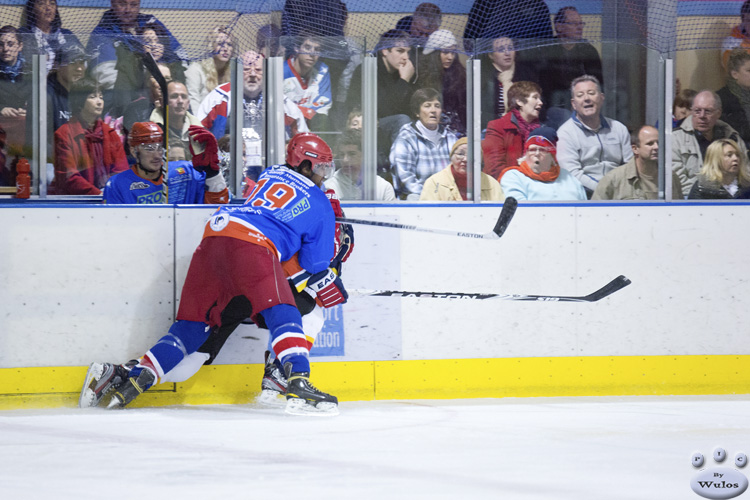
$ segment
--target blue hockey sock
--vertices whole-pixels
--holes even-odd
[[[178,320],[170,328],[169,333],[160,339],[148,352],[139,365],[131,370],[130,377],[137,376],[140,372],[137,368],[147,367],[153,369],[159,380],[171,370],[186,356],[194,352],[203,344],[210,334],[210,328],[206,323]]]
[[[309,372],[310,368],[308,356],[308,344],[301,325],[301,316],[296,307],[286,304],[279,304],[263,311],[262,315],[270,332],[271,344],[277,360],[282,366],[291,362],[293,372]]]

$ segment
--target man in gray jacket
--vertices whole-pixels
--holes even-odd
[[[566,169],[581,182],[590,198],[598,183],[607,172],[629,161],[634,156],[630,144],[630,134],[623,124],[613,119],[602,116],[600,112],[605,98],[598,79],[590,75],[582,75],[571,82],[571,104],[574,112],[570,119],[563,123],[558,130],[557,160],[561,167]]]
[[[704,154],[709,144],[718,139],[726,138],[737,142],[742,153],[747,157],[747,150],[737,131],[726,123],[720,120],[722,109],[721,98],[714,92],[707,89],[698,93],[694,98],[691,113],[672,133],[672,169],[677,175],[680,180],[683,194],[689,193],[703,164]]]

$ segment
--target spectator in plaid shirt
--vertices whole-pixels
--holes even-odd
[[[403,125],[390,151],[390,162],[394,171],[393,177],[396,190],[402,199],[411,200],[418,200],[425,180],[450,164],[450,150],[458,138],[455,133],[440,125],[442,110],[442,98],[437,90],[430,88],[422,88],[413,93],[410,103],[411,114],[416,118],[413,122]]]

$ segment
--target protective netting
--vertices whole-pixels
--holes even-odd
[[[256,49],[267,40],[274,45],[279,43],[278,36],[296,36],[301,30],[332,38],[323,45],[323,57],[346,57],[347,41],[344,36],[351,37],[366,50],[372,50],[383,32],[395,27],[411,31],[415,43],[425,43],[419,32],[438,26],[451,32],[459,39],[488,39],[507,36],[516,40],[519,49],[551,43],[554,36],[553,19],[561,8],[571,5],[577,7],[585,22],[581,36],[593,43],[620,40],[637,43],[658,51],[720,48],[734,26],[739,24],[742,1],[724,2],[684,0],[649,2],[642,0],[597,1],[517,0],[436,1],[415,12],[420,2],[388,0],[379,2],[328,0],[274,0],[266,2],[208,3],[197,0],[174,2],[123,0],[70,0],[58,2],[62,29],[72,31],[88,48],[91,32],[116,29],[117,12],[112,7],[116,4],[127,5],[120,10],[141,8],[137,23],[142,26],[152,19],[167,30],[158,33],[166,44],[185,49],[177,55],[192,60],[207,58],[211,50],[205,39],[218,26],[227,27],[241,49]],[[0,25],[32,28],[34,23],[33,9],[27,9],[33,1],[0,2]],[[489,51],[488,46],[469,42],[458,50],[479,53]]]

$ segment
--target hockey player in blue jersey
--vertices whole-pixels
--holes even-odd
[[[306,291],[324,307],[345,303],[348,296],[340,278],[330,264],[334,251],[335,218],[332,206],[319,186],[334,171],[331,148],[315,134],[298,134],[288,143],[287,164],[269,167],[262,173],[254,190],[244,206],[222,207],[207,222],[202,241],[194,253],[183,288],[176,320],[170,329],[136,364],[120,365],[93,363],[89,368],[79,401],[81,407],[100,405],[107,394],[112,393],[107,408],[123,407],[156,383],[186,356],[196,351],[221,322],[221,314],[237,296],[246,299],[254,322],[261,317],[269,329],[273,351],[283,366],[287,380],[286,411],[293,414],[315,413],[338,414],[338,398],[319,390],[310,383],[309,346],[301,325],[302,321],[281,265],[281,261],[288,261],[296,254],[301,270],[297,279],[304,281]]]
[[[193,155],[192,162],[186,161],[169,162],[168,180],[165,184],[163,172],[165,164],[163,143],[164,135],[161,128],[154,122],[137,122],[131,128],[128,139],[131,152],[136,159],[136,164],[129,169],[111,177],[104,188],[103,197],[105,204],[157,204],[161,203],[180,204],[228,204],[229,195],[225,179],[219,172],[218,146],[215,137],[203,127],[193,126],[189,127],[190,148]]]
[[[220,325],[214,329],[204,344],[161,377],[161,382],[183,382],[197,373],[204,364],[212,364],[228,339],[240,324],[247,322],[247,318],[252,312],[245,297],[235,297],[222,312]],[[295,255],[292,259],[281,263],[294,297],[296,306],[302,316],[302,328],[308,343],[308,349],[311,350],[325,322],[323,308],[316,302],[316,296],[306,289],[306,276]],[[255,401],[261,405],[274,407],[285,404],[288,383],[285,376],[283,367],[272,351],[266,351],[264,371],[260,392]],[[350,224],[336,224],[335,255],[329,266],[337,271],[340,277],[343,265],[352,253],[354,246],[354,231]],[[338,199],[332,190],[327,190],[326,194],[336,217],[345,217]],[[269,329],[259,314],[256,318],[256,325],[262,329]]]

